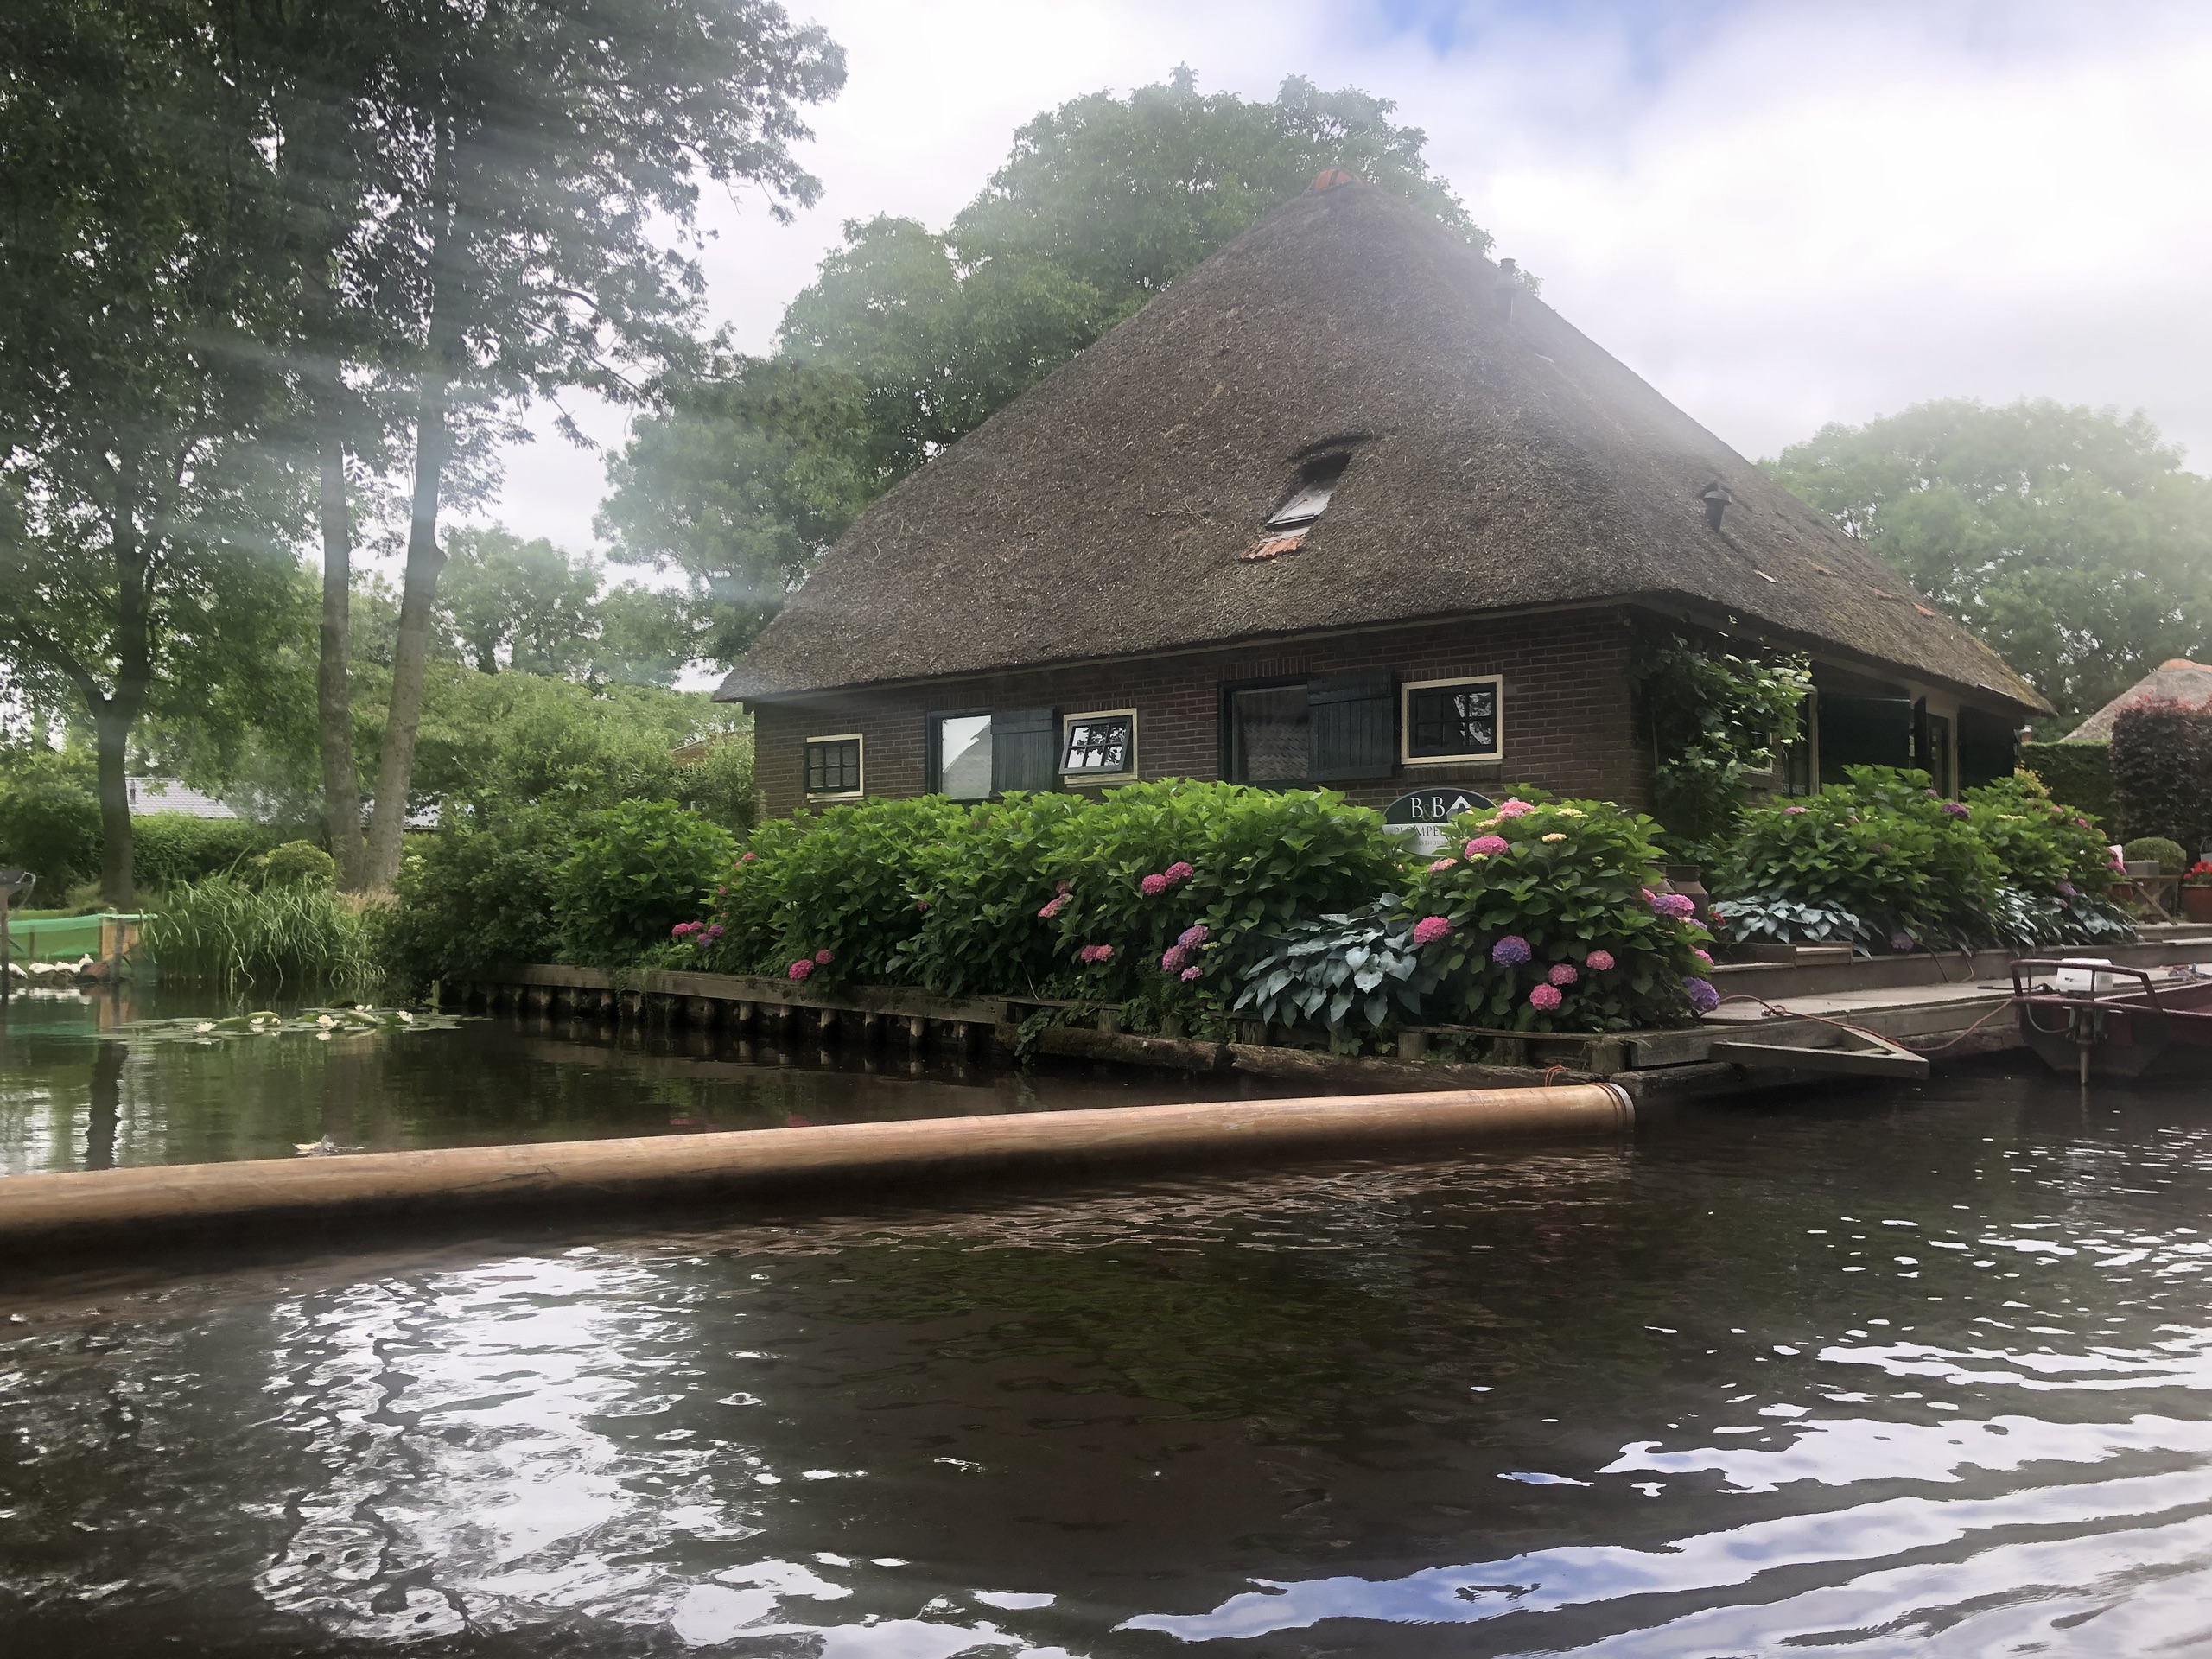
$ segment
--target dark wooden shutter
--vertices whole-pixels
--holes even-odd
[[[2011,775],[2018,765],[2016,737],[2011,722],[2004,717],[1970,709],[1960,709],[1956,732],[1958,784],[1961,790],[1975,787]]]
[[[1009,791],[1045,791],[1055,789],[1058,780],[1059,731],[1055,709],[1047,708],[995,711],[992,716],[993,792]]]
[[[1395,769],[1395,697],[1392,677],[1385,672],[1319,676],[1308,681],[1309,741],[1308,779],[1318,782],[1387,778]]]
[[[1821,776],[1823,785],[1845,783],[1845,767],[1863,765],[1904,768],[1913,765],[1913,702],[1909,699],[1839,696],[1823,691],[1817,697]]]

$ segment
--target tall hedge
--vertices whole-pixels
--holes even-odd
[[[135,883],[139,888],[161,893],[212,876],[242,869],[245,862],[292,837],[274,827],[246,819],[205,819],[181,813],[159,812],[133,816]]]
[[[2126,830],[2113,781],[2112,748],[2108,742],[2032,742],[2022,746],[2021,767],[2036,774],[2054,800],[2098,818],[2111,841],[2123,841]]]
[[[2163,699],[2124,709],[2114,724],[2111,765],[2120,802],[2130,836],[2160,836],[2172,839],[2193,854],[2212,839],[2212,709],[2190,708]]]

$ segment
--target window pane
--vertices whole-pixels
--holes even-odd
[[[856,739],[806,745],[806,791],[810,794],[857,793],[861,786],[860,772],[861,744]]]
[[[993,785],[991,717],[988,715],[947,717],[938,722],[941,792],[956,800],[976,800],[988,798]]]
[[[1070,720],[1066,726],[1067,735],[1062,762],[1063,772],[1124,772],[1129,771],[1133,736],[1133,720],[1127,715]]]
[[[1484,683],[1415,690],[1409,694],[1410,715],[1408,753],[1415,757],[1493,753],[1499,748],[1496,683]]]
[[[1236,782],[1298,781],[1306,778],[1308,769],[1309,712],[1305,684],[1241,690],[1231,694],[1231,763]]]

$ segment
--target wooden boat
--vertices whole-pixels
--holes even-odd
[[[2053,1069],[2082,1077],[2193,1077],[2212,1081],[2212,978],[2191,968],[2153,971],[2082,958],[2021,958],[2011,965],[2016,1011],[2022,1039]]]

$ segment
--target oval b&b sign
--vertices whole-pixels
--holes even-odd
[[[1489,798],[1473,791],[1448,787],[1415,791],[1402,796],[1383,809],[1386,825],[1440,826],[1462,813],[1489,809],[1495,804]]]

